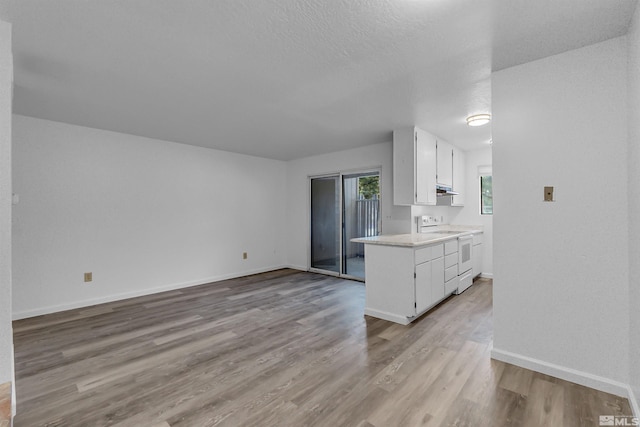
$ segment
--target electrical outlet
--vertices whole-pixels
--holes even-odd
[[[545,186],[544,189],[544,201],[551,202],[553,201],[553,197],[554,187],[552,186]]]
[[[92,280],[92,272],[88,272],[84,273],[84,282],[91,282]]]
[[[248,254],[247,252],[243,252],[243,259],[247,259],[248,258]]]

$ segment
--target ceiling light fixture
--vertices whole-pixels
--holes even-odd
[[[476,114],[478,115],[474,115],[467,117],[466,121],[469,126],[481,126],[486,124],[490,122],[491,118],[491,114]]]

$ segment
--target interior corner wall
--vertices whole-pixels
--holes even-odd
[[[629,175],[629,296],[628,300],[630,313],[629,334],[629,345],[630,387],[632,391],[632,403],[635,407],[635,416],[640,417],[640,280],[640,122],[640,6],[636,6],[630,30],[627,36],[628,54],[628,86],[629,102],[628,121],[629,153],[628,157]]]
[[[492,116],[494,199],[494,345],[492,357],[599,389],[626,396],[629,365],[629,312],[627,130],[627,66],[626,37],[611,40],[492,73]],[[544,186],[555,186],[554,202],[543,202]]]
[[[465,168],[466,179],[464,206],[451,220],[452,224],[473,225],[482,225],[484,230],[483,241],[483,258],[482,273],[484,277],[492,277],[493,273],[493,215],[480,215],[480,185],[478,173],[478,168],[482,166],[492,166],[492,149],[490,146],[485,148],[465,152],[466,167]]]
[[[310,208],[309,177],[327,174],[377,168],[381,168],[381,200],[382,230],[384,234],[411,233],[410,207],[393,205],[392,180],[392,143],[388,142],[322,155],[312,156],[287,162],[287,258],[289,266],[303,270],[308,269],[308,253],[310,245]]]
[[[14,190],[20,201],[13,209],[13,318],[21,318],[264,271],[283,267],[286,257],[284,244],[286,167],[283,162],[26,117],[13,115],[13,168]],[[93,282],[84,283],[84,272],[93,272]],[[242,260],[242,252],[248,252],[248,260]]]
[[[11,319],[12,310],[11,297],[12,292],[11,261],[12,221],[11,217],[12,211],[11,152],[12,118],[11,120],[12,99],[13,63],[11,41],[11,24],[0,21],[0,384],[13,381],[13,339]]]

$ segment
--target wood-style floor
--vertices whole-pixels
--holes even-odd
[[[480,280],[461,295],[452,297],[407,327],[363,316],[364,284],[295,270],[282,270],[14,322],[18,411],[14,426],[173,426],[420,426],[598,426],[598,415],[631,415],[628,400],[489,359],[492,336],[492,281]]]

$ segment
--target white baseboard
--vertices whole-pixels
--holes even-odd
[[[369,308],[364,308],[364,314],[367,315],[385,320],[391,321],[397,323],[404,325],[408,325],[411,321],[405,317],[395,314],[377,310]]]
[[[635,395],[633,388],[629,384],[628,389],[628,398],[632,411],[632,415],[635,417],[640,418],[640,403]]]
[[[558,378],[581,385],[623,397],[628,397],[630,388],[626,384],[603,377],[546,362],[521,355],[494,348],[491,351],[491,357],[494,359]]]
[[[13,340],[11,342],[11,399],[11,409],[13,418],[17,413],[17,401],[16,392],[15,369],[15,352]]]
[[[85,307],[131,298],[200,285],[225,280],[272,271],[284,268],[295,268],[282,265],[259,269],[233,273],[199,279],[186,282],[170,284],[157,287],[122,293],[72,302],[63,304],[41,307],[34,309],[12,312],[13,321],[31,317]]]
[[[480,276],[481,278],[485,278],[492,279],[493,277],[493,273],[481,273]]]
[[[296,265],[290,264],[285,266],[284,267],[284,268],[288,268],[298,270],[307,272],[308,270],[309,272],[309,268],[306,266]]]

